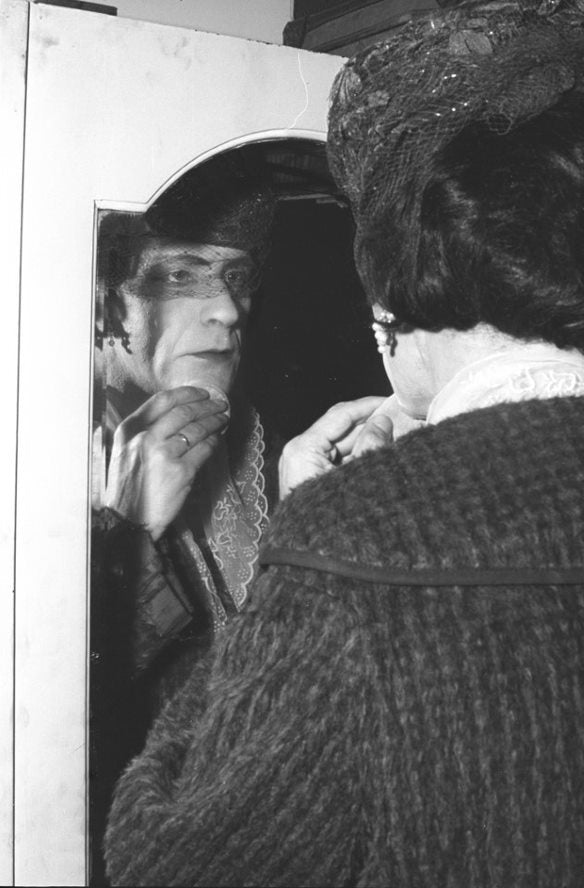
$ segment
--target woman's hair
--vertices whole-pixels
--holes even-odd
[[[333,176],[350,201],[356,221],[355,257],[369,300],[383,305],[402,323],[433,330],[449,327],[464,331],[483,321],[516,338],[549,340],[562,347],[584,347],[584,5],[578,0],[468,0],[451,9],[411,20],[386,41],[370,46],[345,64],[333,84],[329,117],[328,157]]]
[[[484,123],[469,124],[434,155],[416,216],[405,229],[387,201],[385,210],[356,242],[357,264],[369,293],[393,312],[400,321],[429,330],[448,328],[466,330],[483,321],[507,334],[524,339],[544,339],[562,347],[584,348],[584,93],[567,93],[556,105],[507,133],[497,133]]]

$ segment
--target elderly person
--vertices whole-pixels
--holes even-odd
[[[216,158],[184,175],[146,214],[109,213],[101,220],[98,243],[98,387],[94,441],[94,511],[91,644],[92,780],[96,835],[114,780],[130,755],[141,749],[149,722],[215,636],[244,603],[257,563],[260,536],[267,523],[268,503],[264,475],[264,433],[257,414],[246,399],[237,378],[246,323],[269,246],[275,199],[261,168],[248,151]]]
[[[97,430],[101,471],[95,472],[95,506],[109,509],[101,515],[107,528],[121,518],[143,530],[136,566],[142,573],[136,585],[144,587],[144,621],[135,624],[135,671],[140,672],[198,608],[209,627],[217,628],[241,607],[250,581],[267,510],[263,479],[263,434],[257,416],[236,386],[244,330],[267,250],[274,206],[272,194],[244,158],[221,156],[183,176],[144,216],[111,214],[102,221],[99,238],[98,273],[101,296],[98,320],[103,332],[101,421]]]
[[[584,448],[584,35],[579,7],[571,3],[513,2],[463,5],[429,19],[415,19],[385,43],[369,48],[344,67],[332,92],[329,150],[333,173],[352,201],[357,226],[355,258],[373,308],[380,350],[396,395],[364,430],[355,431],[351,405],[338,406],[287,451],[282,470],[294,489],[272,521],[263,553],[264,572],[252,590],[250,609],[236,619],[212,657],[201,663],[152,729],[144,751],[121,777],[110,816],[106,848],[110,876],[116,885],[398,886],[467,888],[581,886],[584,849]],[[368,433],[383,431],[405,414],[415,426],[383,448],[362,454]],[[306,484],[291,464],[303,449],[310,458],[309,475],[333,466]]]

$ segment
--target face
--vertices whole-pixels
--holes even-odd
[[[413,329],[403,332],[399,331],[395,333],[395,344],[393,348],[385,347],[382,351],[383,364],[392,388],[401,407],[411,417],[425,419],[428,407],[434,395],[429,368],[424,353],[424,331]],[[378,321],[382,318],[383,308],[376,304],[372,307],[374,318]]]
[[[185,243],[152,238],[141,253],[135,275],[117,288],[119,319],[129,337],[129,352],[118,339],[108,355],[108,382],[122,393],[139,391],[146,397],[159,391],[186,384],[216,387],[227,393],[231,388],[239,365],[243,332],[256,282],[256,270],[249,253],[235,248],[205,244]]]

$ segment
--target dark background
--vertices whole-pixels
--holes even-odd
[[[352,249],[353,224],[349,211],[334,201],[302,199],[282,201],[278,208],[273,235],[273,247],[267,263],[261,290],[249,323],[243,366],[245,385],[265,424],[286,440],[303,431],[334,403],[372,394],[389,394],[390,390],[370,327],[371,314],[354,267]]]

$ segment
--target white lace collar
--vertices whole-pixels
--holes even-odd
[[[198,566],[202,580],[209,590],[216,626],[226,623],[226,617],[216,592],[213,578],[208,570],[192,531],[192,511],[197,512],[198,522],[202,524],[207,542],[222,575],[226,590],[238,611],[245,602],[250,584],[256,573],[260,540],[268,522],[268,503],[264,490],[264,441],[263,428],[255,409],[247,406],[233,413],[232,421],[236,424],[236,445],[228,447],[225,439],[197,477],[197,497],[194,504],[188,499],[175,525],[177,530]],[[105,500],[106,468],[114,432],[122,418],[109,397],[101,424],[95,431],[93,442],[92,504],[99,509]]]
[[[564,350],[548,343],[524,343],[507,350],[496,352],[465,367],[455,375],[431,402],[426,419],[427,424],[435,424],[452,416],[501,403],[550,398],[560,396],[584,395],[584,355],[575,350]]]

